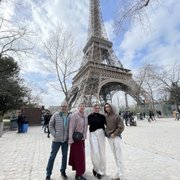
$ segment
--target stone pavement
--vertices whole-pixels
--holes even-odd
[[[122,145],[126,180],[180,180],[180,121],[176,121],[172,119],[163,118],[149,124],[147,120],[137,121],[138,125],[137,127],[126,127],[126,128],[123,134],[123,139],[124,143]],[[47,135],[43,131],[41,127],[29,127],[28,133],[18,134],[14,131],[6,132],[0,140],[0,180],[41,180],[45,179],[45,170],[50,151],[52,138],[47,138]],[[106,142],[107,172],[103,180],[110,180],[113,175],[115,175],[116,167],[108,142]],[[87,170],[85,174],[88,180],[95,179],[92,175],[92,166],[90,158],[89,144],[89,140],[86,140],[86,162]],[[61,162],[61,156],[59,152],[55,162],[52,176],[52,180],[62,179],[59,172],[59,166]],[[74,179],[75,172],[71,171],[71,167],[68,165],[67,172],[70,180]]]

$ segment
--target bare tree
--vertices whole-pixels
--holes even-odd
[[[144,18],[148,19],[147,13],[146,11],[147,7],[149,7],[152,3],[156,1],[156,2],[159,0],[119,0],[119,4],[118,9],[116,14],[115,25],[116,32],[118,33],[123,30],[126,29],[127,26],[131,25],[134,21],[138,21],[142,23],[143,25]]]
[[[152,107],[154,107],[154,105],[155,99],[158,100],[157,98],[158,97],[154,98],[154,94],[157,92],[159,97],[162,98],[162,96],[165,96],[166,101],[169,99],[175,104],[177,109],[179,109],[180,99],[179,91],[180,89],[180,65],[179,63],[175,63],[171,66],[167,67],[162,67],[164,66],[159,67],[156,65],[149,64],[145,64],[139,72],[138,76],[136,76],[137,83],[139,84],[151,95]]]
[[[53,88],[64,93],[66,101],[67,99],[68,101],[68,89],[69,91],[68,81],[69,81],[73,80],[71,79],[75,72],[77,72],[79,65],[80,65],[79,60],[79,51],[76,47],[75,42],[71,33],[66,31],[65,30],[63,26],[59,25],[50,33],[49,39],[43,42],[44,48],[44,52],[46,56],[46,58],[49,64],[47,68],[51,71],[53,69],[55,73],[59,84],[53,84],[52,82],[48,81]]]
[[[156,73],[157,67],[155,65],[149,64],[145,64],[139,71],[138,75],[136,76],[135,77],[136,81],[139,85],[140,86],[140,90],[145,90],[148,94],[151,100],[151,107],[153,111],[155,111],[155,107],[154,103],[157,101],[155,97],[154,96],[155,92],[159,90],[160,86],[158,85],[160,84],[159,81],[152,75]]]
[[[29,31],[28,30],[25,26],[21,26],[15,27],[13,23],[0,17],[0,57],[7,56],[12,56],[13,52],[14,53],[19,56],[22,53],[26,53],[24,54],[31,53],[31,51],[34,47],[34,45],[31,41],[33,33]]]
[[[161,67],[158,72],[154,73],[153,71],[152,76],[152,77],[156,79],[160,82],[161,82],[163,90],[169,94],[169,97],[171,94],[171,97],[175,104],[177,109],[179,109],[179,106],[178,106],[180,103],[179,97],[180,81],[180,64],[178,63],[174,63],[172,66],[164,68]]]

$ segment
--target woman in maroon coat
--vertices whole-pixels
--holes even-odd
[[[77,111],[76,112],[72,114],[69,125],[69,139],[68,143],[70,144],[70,150],[69,161],[69,165],[73,167],[71,168],[76,171],[76,174],[75,179],[78,180],[86,180],[86,179],[83,175],[85,171],[86,167],[85,166],[85,141],[87,134],[87,129],[88,123],[87,116],[84,111],[85,107],[85,105],[84,104],[80,104]],[[74,141],[72,137],[75,130],[77,133],[77,131],[83,134],[83,139],[79,141]]]

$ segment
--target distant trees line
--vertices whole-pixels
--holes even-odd
[[[176,105],[176,109],[179,110],[180,100],[180,63],[178,62],[167,67],[160,66],[153,64],[144,64],[144,66],[138,70],[138,74],[134,77],[136,81],[140,86],[142,88],[150,95],[151,99],[151,105],[154,110],[154,103],[160,102]]]

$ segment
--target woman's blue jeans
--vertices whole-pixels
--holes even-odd
[[[68,143],[66,142],[54,142],[53,140],[52,145],[52,147],[50,155],[47,166],[46,171],[46,176],[51,176],[54,163],[55,157],[56,159],[57,152],[58,152],[60,147],[61,147],[62,153],[62,160],[61,167],[60,171],[62,172],[66,170],[67,164],[67,157],[68,147]]]

